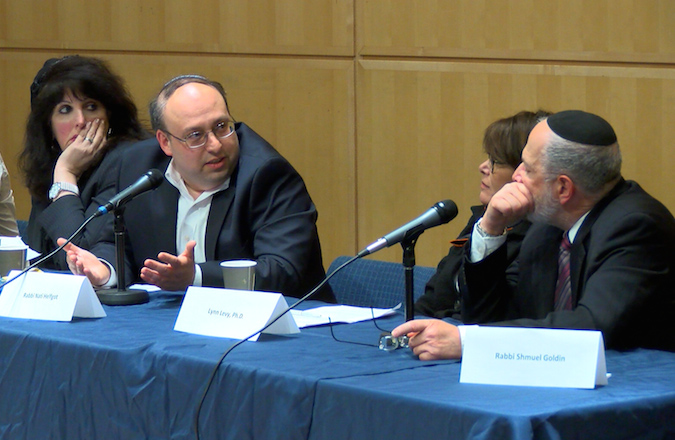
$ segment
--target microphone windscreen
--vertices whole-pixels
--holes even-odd
[[[164,177],[162,172],[157,169],[150,169],[146,174],[148,177],[153,188],[155,188],[162,182],[163,178]]]
[[[441,201],[436,204],[442,222],[441,224],[447,223],[453,219],[458,215],[458,210],[457,206],[454,201],[449,199]]]

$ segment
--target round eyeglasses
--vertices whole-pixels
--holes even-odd
[[[195,130],[187,134],[185,138],[181,138],[165,130],[161,130],[174,138],[186,144],[187,148],[194,149],[199,148],[205,145],[207,141],[209,133],[213,133],[218,138],[223,139],[228,137],[235,133],[235,123],[232,121],[222,121],[214,125],[211,131],[205,131]]]

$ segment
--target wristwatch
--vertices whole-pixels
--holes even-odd
[[[77,185],[71,183],[65,182],[54,182],[50,188],[48,195],[49,199],[52,201],[58,196],[61,191],[69,191],[75,194],[75,195],[79,196],[79,189]]]
[[[484,238],[493,238],[503,236],[507,234],[508,228],[505,228],[503,232],[502,233],[497,235],[491,234],[490,234],[484,230],[481,226],[480,221],[483,219],[480,219],[476,224],[476,230],[481,237]]]

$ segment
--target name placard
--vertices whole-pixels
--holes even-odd
[[[607,385],[604,341],[600,331],[474,326],[467,326],[464,330],[463,352],[460,375],[460,383],[467,383],[574,388],[593,389],[597,385]]]
[[[88,279],[84,276],[57,273],[35,272],[30,271],[4,286],[0,295],[0,316],[19,318],[58,321],[71,321],[73,317],[94,318],[106,317],[106,314]],[[8,276],[11,278],[20,272],[14,271]]]
[[[236,339],[242,339],[261,329],[280,314],[288,307],[283,295],[276,293],[190,286],[186,293],[173,330],[196,334]],[[276,334],[292,334],[300,331],[290,312],[286,314],[267,329],[263,333]],[[258,333],[248,340],[255,341],[260,337]]]

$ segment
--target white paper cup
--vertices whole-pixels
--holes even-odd
[[[27,251],[26,247],[21,249],[0,249],[0,276],[6,276],[12,270],[24,270],[26,263],[26,255]]]
[[[224,261],[220,263],[223,273],[224,287],[228,289],[245,290],[254,290],[255,284],[255,269],[258,262],[251,260],[232,260],[228,261]]]

